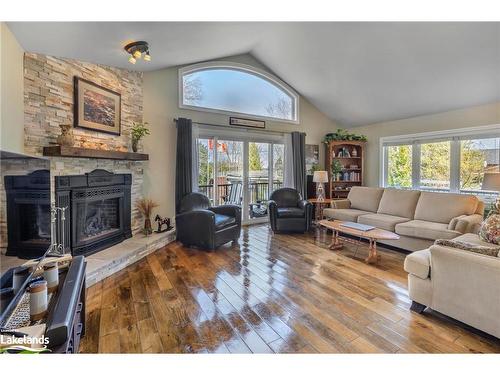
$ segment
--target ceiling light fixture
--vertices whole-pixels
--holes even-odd
[[[132,64],[135,64],[137,60],[141,58],[143,53],[144,54],[144,60],[147,61],[151,61],[151,57],[149,51],[149,46],[147,42],[143,41],[137,41],[128,44],[124,47],[125,51],[130,54],[128,61]]]

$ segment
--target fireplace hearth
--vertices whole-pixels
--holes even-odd
[[[56,197],[56,203],[58,207],[67,207],[66,214],[67,219],[64,226],[64,237],[59,232],[58,237],[69,239],[63,246],[74,255],[88,255],[104,249],[131,237],[131,184],[132,178],[131,174],[116,174],[100,169],[84,175],[68,176],[59,176],[55,177]]]

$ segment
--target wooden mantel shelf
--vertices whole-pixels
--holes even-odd
[[[72,147],[56,145],[56,146],[43,147],[43,156],[61,157],[82,158],[105,159],[136,161],[144,161],[149,160],[149,154],[125,152],[110,150],[101,150],[84,148]]]

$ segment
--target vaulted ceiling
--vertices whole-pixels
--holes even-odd
[[[214,59],[249,52],[327,115],[344,127],[355,126],[428,114],[500,101],[500,23],[365,23],[335,22],[313,23],[306,22],[286,23],[279,22],[259,23],[131,22],[67,23],[9,22],[9,27],[25,50],[131,69],[144,71]],[[133,40],[146,40],[151,44],[152,62],[130,65],[122,46]]]

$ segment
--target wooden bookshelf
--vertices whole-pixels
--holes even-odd
[[[363,182],[365,142],[359,141],[330,141],[326,146],[325,158],[326,157],[325,163],[326,169],[329,174],[329,181],[326,188],[328,197],[335,199],[348,197],[347,196],[352,186],[362,186]],[[335,176],[332,171],[332,165],[339,162],[342,167],[341,171]]]

